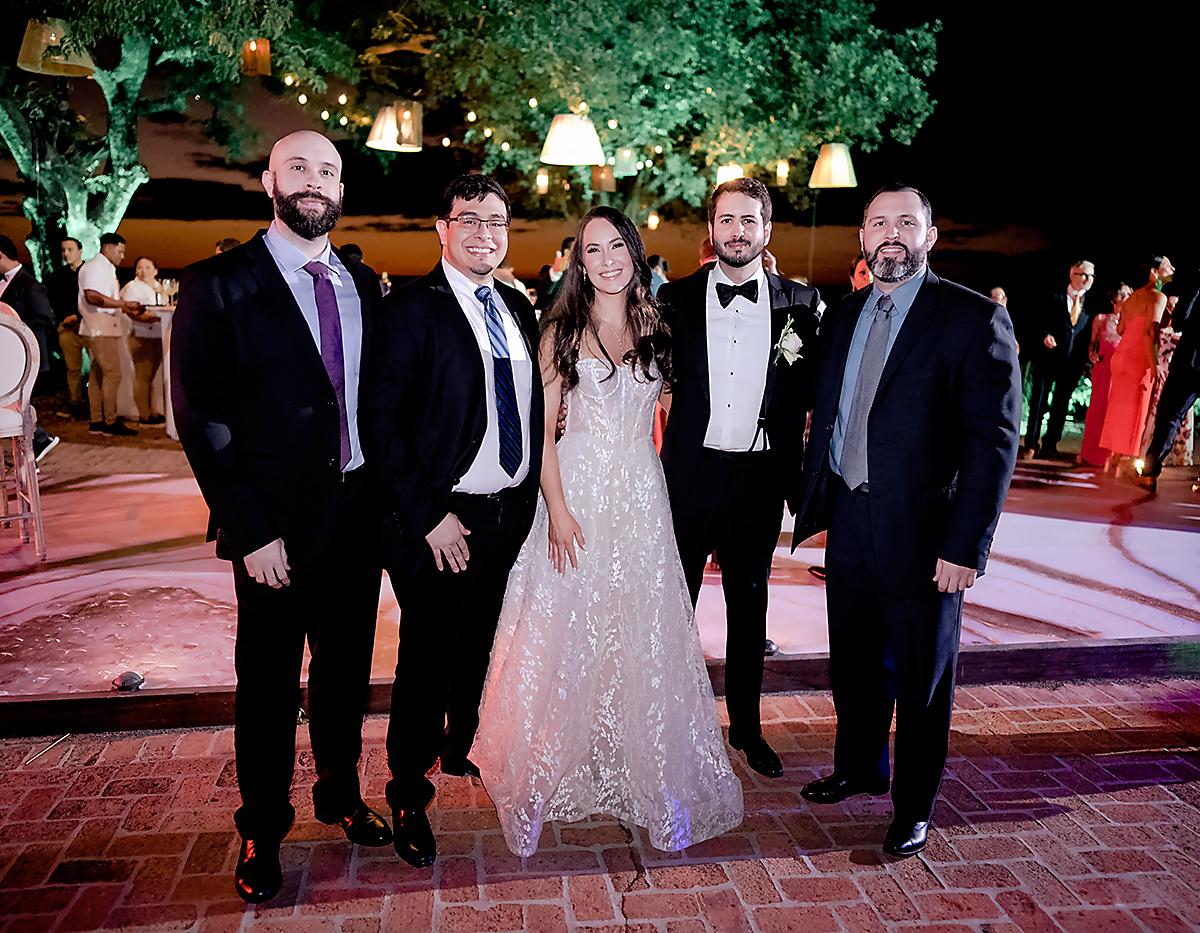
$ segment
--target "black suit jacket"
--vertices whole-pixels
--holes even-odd
[[[50,348],[56,344],[51,335],[56,333],[57,327],[54,314],[45,289],[23,265],[14,276],[3,293],[0,300],[14,308],[20,318],[34,334],[38,342],[40,355],[40,372],[47,372],[50,366]]]
[[[767,272],[771,306],[771,346],[765,388],[765,427],[770,447],[774,450],[786,501],[794,513],[799,503],[800,475],[811,372],[817,343],[819,293],[814,289]],[[657,293],[671,334],[674,381],[671,390],[671,406],[661,452],[664,470],[673,503],[687,502],[693,494],[692,480],[710,420],[710,397],[706,303],[709,278],[716,266],[706,266],[687,277],[664,284]],[[804,343],[800,359],[789,365],[786,361],[773,362],[781,333],[790,314],[794,330]]]
[[[938,557],[983,572],[1015,463],[1021,403],[1021,387],[1012,324],[1006,310],[985,297],[929,273],[905,319],[885,364],[868,423],[868,464],[873,539],[880,571],[888,588],[896,592],[918,592],[930,584]],[[797,542],[829,526],[834,484],[842,482],[829,465],[829,451],[853,329],[871,291],[865,288],[826,315],[821,332],[822,359],[804,475],[803,503],[794,538]]]
[[[373,348],[372,373],[362,403],[364,443],[384,500],[384,545],[391,564],[411,565],[426,550],[425,536],[451,511],[449,495],[475,459],[487,429],[486,375],[477,340],[439,262],[429,274],[392,292],[381,302]],[[529,424],[525,426],[530,455],[528,476],[518,487],[514,531],[523,540],[532,524],[539,484],[544,431],[544,406],[537,360],[537,323],[532,304],[518,291],[497,280],[494,291],[520,325],[534,369]]]
[[[1087,360],[1093,315],[1103,302],[1103,296],[1094,295],[1092,290],[1085,292],[1082,299],[1080,315],[1075,325],[1071,325],[1067,293],[1065,289],[1052,295],[1043,309],[1035,335],[1036,345],[1035,351],[1043,362],[1051,371],[1074,370],[1081,374]],[[1046,348],[1043,342],[1046,336],[1053,336],[1057,344],[1053,350]],[[1103,313],[1108,308],[1101,308],[1099,313]]]
[[[171,336],[171,387],[175,418],[183,447],[211,513],[207,539],[216,539],[218,556],[236,560],[281,537],[293,566],[325,548],[334,525],[341,481],[338,405],[317,345],[290,290],[268,250],[262,231],[247,243],[189,266],[183,273]],[[368,373],[370,340],[380,292],[374,272],[363,264],[342,259],[358,291],[362,317],[362,350],[358,380],[360,404]]]

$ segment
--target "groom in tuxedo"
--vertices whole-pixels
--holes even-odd
[[[389,294],[381,306],[366,402],[368,456],[378,464],[384,509],[386,565],[401,608],[399,651],[386,746],[391,777],[386,793],[394,815],[396,852],[417,868],[433,864],[437,851],[425,811],[435,792],[425,774],[440,757],[443,774],[479,776],[468,756],[478,724],[478,709],[510,569],[532,525],[539,483],[543,435],[543,393],[537,366],[537,321],[527,296],[493,277],[507,251],[510,208],[505,190],[489,176],[472,174],[457,177],[444,192],[442,216],[435,222],[443,256],[430,274]]]
[[[883,842],[884,851],[901,858],[923,849],[947,754],[963,596],[984,568],[1016,459],[1021,397],[1016,345],[1008,312],[995,302],[935,275],[927,266],[927,255],[937,238],[928,198],[912,187],[894,185],[883,188],[867,205],[859,238],[875,279],[827,314],[821,330],[821,359],[796,540],[828,528],[826,555],[831,684],[837,719],[833,774],[805,785],[800,793],[811,802],[832,805],[856,794],[884,795],[889,789],[888,742],[894,707],[896,715],[895,773],[891,784],[894,818]]]
[[[390,828],[361,798],[358,771],[382,570],[359,430],[359,398],[379,288],[373,271],[333,250],[327,236],[342,214],[341,158],[328,138],[302,130],[277,141],[261,180],[274,205],[274,223],[246,244],[194,264],[185,271],[172,330],[172,395],[180,439],[210,512],[209,539],[216,539],[217,555],[232,562],[237,603],[235,745],[238,784],[243,803],[234,818],[243,840],[235,875],[236,891],[250,903],[272,899],[282,886],[278,847],[295,818],[288,796],[293,775],[300,674],[305,642],[309,645],[308,711],[317,778],[313,794],[316,819],[339,826],[357,845],[382,846],[391,842]]]
[[[708,557],[715,549],[720,563],[727,618],[726,685],[730,746],[743,751],[751,768],[769,778],[782,775],[782,762],[762,736],[760,716],[769,575],[786,502],[796,510],[806,414],[806,375],[819,321],[817,291],[764,270],[762,257],[771,236],[772,201],[763,183],[744,177],[717,186],[708,204],[709,232],[717,261],[682,279],[664,284],[658,294],[672,337],[675,378],[662,452],[678,548],[693,604],[698,598]]]

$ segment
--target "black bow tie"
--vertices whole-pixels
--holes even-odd
[[[717,296],[722,308],[727,308],[735,296],[740,295],[752,303],[756,303],[758,298],[758,279],[751,279],[739,285],[732,285],[720,282],[716,283]]]

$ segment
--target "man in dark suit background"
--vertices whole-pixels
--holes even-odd
[[[51,367],[51,352],[56,346],[56,326],[54,314],[44,287],[20,261],[16,246],[12,239],[0,234],[0,300],[12,307],[24,324],[33,332],[39,346],[39,380],[44,380]],[[33,446],[36,460],[40,461],[59,443],[59,439],[35,424]]]
[[[424,278],[391,292],[382,302],[372,360],[372,375],[364,401],[368,455],[377,466],[382,493],[387,568],[401,608],[399,649],[387,741],[391,775],[386,794],[394,816],[396,851],[417,868],[433,864],[437,851],[426,812],[435,788],[425,775],[440,757],[443,774],[479,776],[468,756],[478,724],[478,710],[509,572],[532,525],[539,482],[544,427],[542,386],[537,366],[537,321],[527,296],[495,279],[494,272],[507,252],[510,212],[507,194],[491,177],[474,174],[455,178],[445,191],[443,213],[436,225],[442,248],[442,260]]]
[[[1082,260],[1071,265],[1068,288],[1052,295],[1037,324],[1031,327],[1032,384],[1023,456],[1026,460],[1038,456],[1052,458],[1060,456],[1057,446],[1061,439],[1072,395],[1088,364],[1094,304],[1088,301],[1087,294],[1095,281],[1095,267],[1090,261]],[[1045,433],[1041,438],[1041,422],[1048,408],[1049,417]]]
[[[1170,323],[1181,334],[1172,358],[1156,410],[1155,426],[1138,483],[1153,492],[1157,492],[1157,478],[1161,473],[1163,461],[1169,456],[1179,430],[1200,394],[1200,291],[1193,290],[1187,302],[1180,301]]]
[[[274,223],[247,243],[192,265],[185,272],[172,331],[172,394],[180,438],[210,511],[209,538],[217,541],[217,555],[232,561],[237,605],[235,751],[242,806],[234,816],[242,842],[234,883],[241,898],[251,902],[267,901],[281,890],[279,846],[295,818],[289,795],[294,768],[299,681],[306,637],[309,645],[308,709],[317,780],[312,792],[317,820],[340,826],[352,842],[376,847],[392,842],[389,826],[361,798],[358,771],[382,570],[359,430],[359,402],[378,291],[373,271],[338,256],[326,237],[342,214],[341,158],[329,139],[303,130],[276,142],[262,181],[275,206]]]
[[[805,387],[818,324],[818,291],[764,270],[762,258],[771,234],[772,203],[765,187],[755,179],[742,178],[719,185],[709,199],[709,233],[717,260],[687,277],[664,284],[658,293],[672,337],[674,375],[662,455],[681,560],[694,604],[698,598],[709,553],[718,551],[727,616],[726,689],[730,746],[743,751],[751,768],[771,778],[782,774],[782,763],[761,734],[760,701],[766,635],[767,587],[785,502],[797,506],[807,404]]]
[[[832,775],[805,785],[801,794],[813,803],[832,804],[858,793],[884,795],[889,789],[888,740],[894,706],[897,720],[895,779],[890,783],[895,815],[884,841],[884,851],[903,858],[923,849],[947,753],[963,594],[983,571],[1015,461],[1020,411],[1020,384],[1012,325],[1004,308],[927,270],[927,253],[938,237],[927,198],[911,187],[896,185],[883,188],[867,205],[859,238],[876,279],[871,288],[860,290],[826,315],[821,331],[821,361],[796,539],[828,528],[826,555],[831,684],[838,722]]]

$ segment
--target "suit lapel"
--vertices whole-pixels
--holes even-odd
[[[776,360],[776,351],[792,305],[779,277],[766,272],[770,300],[771,320],[771,337],[767,360],[766,378],[761,409],[764,414],[768,411],[778,375],[779,364]]]
[[[271,315],[278,329],[276,333],[282,346],[292,346],[297,354],[296,359],[310,371],[306,378],[313,381],[321,380],[333,392],[318,346],[293,294],[265,244],[264,233],[260,233],[245,246],[249,272],[260,288],[254,299],[255,305],[254,311]]]
[[[893,344],[882,373],[876,394],[883,391],[892,376],[932,321],[932,312],[936,304],[937,288],[940,281],[931,271],[927,271],[925,280],[920,289],[901,326],[900,332]]]
[[[707,338],[707,302],[709,281],[715,265],[711,265],[690,276],[687,283],[691,292],[683,306],[690,310],[691,317],[689,321],[693,328],[693,343],[692,350],[696,364],[697,378],[701,386],[706,403],[711,404],[710,389],[710,374]]]

